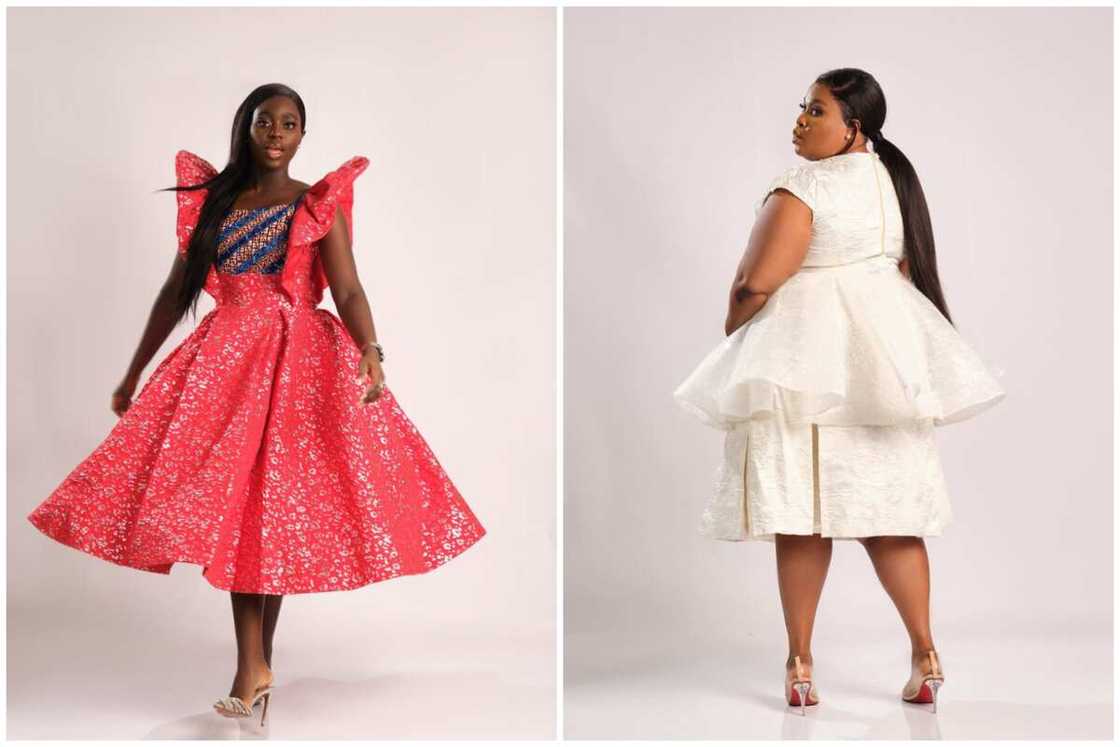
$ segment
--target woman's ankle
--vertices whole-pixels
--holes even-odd
[[[795,664],[795,656],[799,657],[801,664],[807,666],[811,666],[813,662],[812,653],[790,653],[787,658],[786,663],[787,668],[792,668]]]

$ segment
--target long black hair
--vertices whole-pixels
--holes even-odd
[[[258,105],[267,99],[277,95],[289,97],[299,109],[301,133],[306,133],[306,110],[302,99],[295,90],[284,84],[272,83],[259,86],[249,93],[237,109],[232,124],[229,160],[225,167],[212,178],[199,184],[170,187],[158,191],[176,191],[209,189],[197,223],[191,235],[187,251],[185,276],[176,301],[176,321],[180,320],[190,311],[196,314],[197,303],[209,271],[215,260],[221,223],[239,194],[255,182],[256,168],[251,154],[249,136],[252,115]]]
[[[862,70],[854,68],[839,68],[820,74],[815,82],[827,87],[840,105],[845,124],[857,118],[863,133],[872,143],[872,147],[888,170],[898,198],[904,227],[904,254],[908,261],[911,281],[938,309],[952,325],[952,321],[943,294],[937,269],[935,246],[928,206],[918,177],[911,163],[900,149],[881,134],[886,114],[885,96],[880,86],[873,76]]]

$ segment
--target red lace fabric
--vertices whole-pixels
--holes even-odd
[[[458,556],[486,533],[388,387],[374,404],[358,403],[366,384],[356,382],[360,352],[338,316],[317,307],[327,283],[316,245],[332,225],[336,209],[343,210],[353,238],[352,182],[370,163],[356,156],[313,184],[291,217],[286,262],[281,273],[228,275],[211,269],[204,289],[218,302],[190,334],[160,362],[108,436],[27,518],[48,537],[94,556],[131,568],[167,574],[175,562],[199,564],[206,581],[220,589],[249,593],[288,594],[351,589],[397,576],[427,572]],[[178,251],[185,252],[207,191],[178,191]],[[182,150],[175,158],[178,184],[200,184],[216,172],[209,162]]]

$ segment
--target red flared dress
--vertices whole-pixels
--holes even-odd
[[[116,564],[167,575],[175,562],[199,564],[205,579],[219,589],[250,593],[289,594],[351,589],[398,576],[427,572],[454,558],[486,533],[388,387],[373,404],[359,404],[368,382],[356,382],[361,353],[338,316],[317,307],[328,284],[317,248],[340,208],[352,229],[353,180],[368,167],[368,158],[353,157],[322,178],[290,205],[231,211],[223,221],[217,258],[203,286],[217,304],[185,339],[160,362],[108,436],[27,518],[44,534],[64,544]],[[206,190],[178,191],[177,248],[184,255],[206,196]],[[217,173],[212,165],[193,153],[179,150],[175,160],[178,185],[197,185]]]

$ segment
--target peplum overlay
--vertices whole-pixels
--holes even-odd
[[[985,363],[927,297],[917,290],[899,271],[895,257],[871,258],[838,267],[821,268],[805,267],[783,284],[750,321],[717,345],[674,392],[679,404],[712,427],[726,430],[755,417],[781,416],[793,423],[840,425],[898,425],[930,417],[938,427],[967,419],[998,403],[1006,394]]]

